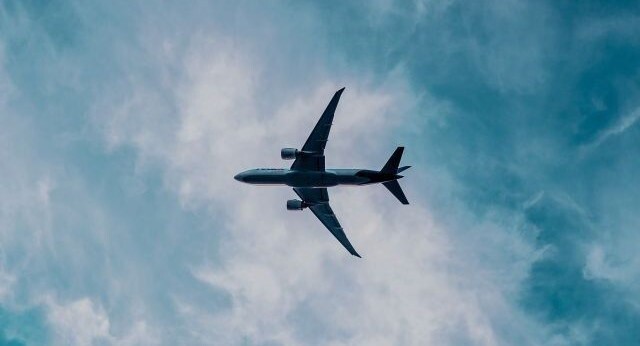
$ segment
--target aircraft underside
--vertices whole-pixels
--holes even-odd
[[[292,187],[322,188],[331,187],[339,185],[364,185],[389,181],[397,179],[402,176],[383,174],[372,170],[350,169],[330,169],[323,172],[276,169],[256,169],[242,172],[236,176],[236,180],[251,184],[262,185],[284,185]]]
[[[409,166],[399,167],[400,162],[404,148],[398,146],[381,170],[351,169],[325,169],[325,160],[324,151],[328,138],[337,105],[344,88],[336,92],[301,149],[291,148],[281,148],[281,159],[294,161],[290,169],[273,169],[265,168],[248,170],[238,174],[234,178],[239,181],[250,184],[259,185],[284,185],[291,186],[300,199],[286,201],[286,210],[303,210],[308,208],[350,253],[355,256],[360,257],[349,241],[343,229],[329,204],[329,196],[327,188],[339,185],[350,185],[354,186],[380,183],[386,188],[403,204],[409,204],[397,180],[403,177],[399,173],[409,168]]]

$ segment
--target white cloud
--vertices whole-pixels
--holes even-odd
[[[51,299],[48,305],[49,309],[48,318],[53,327],[59,344],[86,345],[91,345],[97,342],[104,342],[109,341],[110,336],[109,331],[109,320],[101,306],[96,306],[90,299],[84,298],[65,305],[61,305]]]
[[[636,279],[640,271],[640,260],[620,250],[625,249],[621,246],[614,247],[609,244],[603,245],[598,243],[589,245],[586,257],[586,262],[583,269],[583,274],[585,278],[595,280],[607,280],[611,283],[617,284],[621,289],[628,290],[635,293],[640,287]],[[629,301],[635,301],[633,298]]]
[[[49,296],[44,299],[47,310],[47,317],[53,329],[54,336],[53,342],[58,345],[91,345],[102,344],[125,345],[150,345],[159,344],[159,340],[144,321],[137,321],[131,325],[127,334],[121,337],[114,336],[111,331],[111,324],[107,313],[101,305],[86,297],[67,303],[61,303]]]
[[[519,311],[512,298],[536,253],[518,235],[519,220],[504,220],[500,214],[481,223],[452,204],[451,220],[436,220],[420,191],[442,181],[421,167],[414,167],[402,182],[413,205],[404,208],[382,187],[331,189],[332,204],[355,247],[365,259],[352,258],[309,212],[294,213],[284,210],[285,199],[295,197],[289,188],[261,188],[243,185],[231,179],[236,172],[255,166],[286,166],[279,159],[279,147],[301,145],[334,91],[346,85],[327,149],[328,166],[352,165],[379,168],[396,145],[403,144],[392,131],[417,121],[411,114],[419,96],[412,94],[400,72],[377,86],[368,76],[353,76],[341,81],[339,68],[307,84],[276,81],[259,48],[245,49],[254,42],[229,41],[208,33],[174,33],[164,38],[158,21],[141,22],[145,49],[142,53],[127,46],[114,54],[122,59],[127,81],[107,85],[110,92],[99,96],[91,106],[91,120],[100,130],[109,151],[129,146],[135,150],[141,166],[161,167],[165,183],[187,210],[208,215],[218,227],[210,229],[219,235],[219,254],[195,256],[196,264],[176,256],[175,266],[160,269],[148,263],[127,262],[125,273],[118,275],[118,264],[137,257],[118,248],[133,249],[151,257],[166,254],[149,250],[154,247],[179,248],[186,245],[160,232],[141,249],[113,229],[91,223],[90,235],[68,229],[56,229],[56,239],[66,245],[56,250],[70,255],[56,257],[60,263],[74,265],[65,269],[86,279],[88,270],[106,276],[108,304],[76,290],[59,295],[50,293],[44,303],[58,343],[166,344],[191,338],[203,344],[277,342],[287,344],[454,344],[537,343],[540,329]],[[174,311],[147,303],[151,275],[139,278],[151,269],[160,283],[184,267],[190,267],[193,277],[213,289],[221,289],[230,298],[230,308],[213,308],[192,297],[173,286],[162,287],[175,303],[176,319],[155,315]],[[30,203],[34,201],[43,208],[42,215],[51,207],[50,192],[67,183],[44,171],[25,179]],[[141,311],[122,309],[117,314],[112,300],[124,304],[143,300]],[[104,214],[83,194],[89,202],[80,211],[100,219]],[[508,80],[509,70],[536,64],[524,58],[500,73]],[[93,255],[93,244],[102,258],[83,267],[86,252]],[[524,89],[529,78],[517,79],[509,83]],[[482,64],[499,68],[491,57],[480,57]],[[203,233],[189,232],[195,243],[203,240]],[[139,66],[130,61],[144,61],[144,73],[136,70]],[[172,52],[185,48],[184,54],[175,57]],[[23,183],[20,172],[15,172],[16,181]],[[163,77],[147,80],[146,73]],[[73,195],[79,205],[87,200]],[[50,282],[41,285],[53,291]]]
[[[176,100],[175,128],[168,132],[157,120],[119,107],[114,112],[120,121],[105,134],[118,145],[134,146],[142,155],[141,159],[159,162],[166,171],[167,183],[188,209],[209,210],[220,225],[220,261],[205,258],[191,270],[195,278],[226,292],[231,300],[231,310],[213,311],[197,305],[175,292],[175,306],[188,323],[190,335],[206,344],[218,339],[231,344],[273,342],[288,344],[406,344],[449,343],[459,340],[488,345],[516,340],[527,343],[540,336],[512,303],[511,296],[535,255],[516,233],[507,234],[499,220],[478,227],[480,234],[448,228],[435,222],[415,186],[423,186],[409,175],[403,182],[413,204],[404,208],[381,187],[331,189],[332,204],[353,243],[365,259],[352,258],[309,212],[293,213],[284,210],[285,199],[295,197],[289,188],[261,188],[243,185],[231,179],[236,172],[255,166],[284,166],[290,163],[279,161],[278,148],[302,144],[333,92],[342,84],[326,82],[335,78],[330,75],[311,89],[301,90],[292,85],[288,97],[275,98],[261,74],[266,67],[237,48],[215,40],[193,40],[185,62],[186,75],[175,86]],[[393,128],[411,121],[408,110],[417,98],[402,87],[402,78],[373,88],[352,79],[339,104],[327,151],[329,166],[351,164],[380,167],[393,148]],[[262,99],[271,99],[270,109],[260,104]],[[136,90],[132,98],[146,94],[146,90]],[[315,323],[321,331],[313,332]],[[461,222],[455,226],[472,226]]]

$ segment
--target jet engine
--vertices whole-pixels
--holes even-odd
[[[294,148],[285,148],[281,149],[281,158],[284,160],[292,160],[297,158],[300,154],[299,150],[298,150]]]
[[[286,206],[288,211],[289,210],[302,210],[307,207],[308,207],[308,204],[300,200],[295,199],[293,200],[288,200]]]

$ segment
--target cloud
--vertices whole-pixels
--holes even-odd
[[[89,345],[99,342],[106,342],[109,338],[109,321],[104,311],[100,306],[96,307],[89,299],[84,298],[70,303],[66,305],[59,305],[55,303],[49,303],[49,319],[55,330],[60,344]]]
[[[419,179],[403,181],[413,205],[403,210],[384,189],[332,190],[332,203],[354,243],[366,259],[354,262],[309,213],[294,214],[284,211],[284,201],[292,196],[288,189],[257,189],[241,185],[230,178],[237,172],[255,165],[280,166],[277,149],[303,142],[332,93],[339,87],[348,86],[339,108],[328,151],[328,165],[380,167],[398,142],[395,131],[407,131],[407,124],[424,124],[416,107],[439,103],[424,90],[417,94],[408,86],[406,71],[400,68],[382,78],[361,71],[349,74],[340,59],[329,68],[318,57],[328,49],[301,54],[314,68],[306,79],[290,80],[277,78],[281,62],[270,58],[273,48],[250,36],[225,37],[229,33],[211,28],[192,35],[183,22],[168,24],[175,32],[151,30],[161,16],[147,14],[136,29],[108,54],[121,59],[96,70],[97,77],[80,72],[80,83],[98,82],[97,88],[80,94],[89,99],[85,107],[91,127],[85,133],[102,136],[107,158],[118,164],[117,155],[132,149],[134,165],[130,173],[147,180],[150,171],[160,171],[160,188],[172,193],[159,198],[177,198],[184,213],[197,213],[210,220],[211,229],[203,230],[179,224],[175,229],[151,228],[126,220],[136,217],[112,206],[127,201],[107,195],[87,193],[83,176],[65,183],[68,173],[43,179],[35,194],[54,214],[52,242],[56,245],[52,263],[73,264],[62,273],[63,281],[72,282],[72,272],[90,280],[65,290],[52,287],[53,278],[45,278],[40,287],[62,297],[46,304],[48,320],[59,342],[89,343],[96,338],[112,344],[132,333],[127,326],[141,320],[163,340],[193,340],[204,344],[216,340],[294,343],[481,343],[534,343],[542,338],[534,323],[514,305],[516,288],[537,254],[519,235],[504,230],[521,226],[499,213],[492,220],[480,220],[467,213],[458,201],[450,201],[450,212],[458,217],[436,219],[421,192],[426,186],[438,184],[447,173],[436,174],[417,165],[412,172]],[[54,191],[71,197],[95,222],[60,223],[60,199],[40,198]],[[68,52],[83,71],[92,67],[97,55],[82,48],[101,49],[79,36]],[[85,316],[94,328],[74,339],[76,318]],[[85,25],[86,8],[78,7],[76,14]],[[161,294],[153,291],[154,282],[164,283]],[[229,304],[205,302],[227,296]],[[55,65],[65,70],[67,61],[54,59]],[[176,250],[177,232],[186,234]],[[72,232],[76,224],[92,232]],[[94,35],[103,34],[99,26],[90,26]],[[186,266],[191,277],[170,278],[181,275]],[[282,29],[272,34],[277,38],[287,37]],[[205,247],[206,241],[214,238],[218,245]],[[315,19],[306,29],[317,29]],[[54,157],[72,163],[74,158]],[[304,34],[295,43],[304,45]],[[481,229],[482,237],[469,230]],[[268,42],[283,42],[270,36]]]
[[[234,46],[215,38],[194,38],[184,59],[185,74],[174,87],[178,102],[171,121],[176,126],[166,131],[162,121],[146,121],[147,113],[130,110],[128,102],[107,102],[115,106],[99,109],[114,115],[105,132],[110,145],[134,147],[144,162],[159,162],[166,173],[166,185],[178,196],[186,209],[205,210],[219,222],[220,251],[192,266],[193,277],[230,296],[231,307],[216,311],[201,307],[176,293],[174,299],[179,314],[190,323],[188,331],[200,343],[221,339],[229,343],[248,342],[362,344],[471,342],[485,345],[518,340],[529,344],[542,336],[527,329],[533,323],[515,309],[510,297],[528,263],[535,258],[531,249],[516,235],[504,235],[500,221],[484,223],[482,240],[466,232],[449,234],[449,228],[436,222],[418,193],[421,183],[407,179],[407,191],[414,191],[413,206],[403,210],[384,189],[331,190],[332,203],[355,245],[366,259],[354,262],[310,214],[285,212],[284,201],[292,195],[289,189],[262,189],[240,185],[230,178],[239,171],[254,166],[282,166],[277,153],[280,147],[302,143],[333,92],[344,83],[329,82],[336,77],[330,73],[315,87],[278,96],[270,94],[269,80],[260,77],[267,67]],[[411,110],[417,101],[400,80],[389,80],[374,87],[351,79],[338,109],[327,152],[329,164],[341,166],[358,163],[366,167],[380,167],[394,146],[393,128],[412,121]],[[133,101],[150,92],[142,86],[130,94]],[[323,326],[323,332],[314,332],[309,322]],[[260,107],[261,99],[269,99],[273,107]],[[497,247],[503,251],[501,255],[490,255]],[[488,249],[475,248],[481,240]],[[489,256],[485,266],[477,259]],[[453,227],[468,227],[461,223]]]
[[[636,109],[639,95],[636,88],[638,44],[628,36],[632,22],[626,14],[637,10],[637,5],[601,6],[534,4],[490,3],[478,7],[454,1],[414,21],[415,8],[405,3],[395,6],[385,21],[373,22],[367,19],[349,22],[350,30],[338,29],[344,54],[361,63],[368,62],[375,72],[384,75],[393,66],[400,65],[406,68],[411,90],[428,90],[441,101],[449,101],[451,111],[440,124],[426,123],[416,140],[424,168],[438,167],[446,178],[423,189],[427,199],[441,201],[431,205],[431,212],[443,218],[452,208],[450,196],[460,196],[466,210],[480,220],[492,215],[521,220],[522,237],[543,254],[525,271],[530,278],[523,281],[517,294],[523,303],[520,308],[548,327],[549,343],[625,343],[638,338],[628,327],[637,321],[637,284],[628,275],[634,271],[636,253],[622,243],[634,242],[638,221],[634,218],[637,192],[633,180],[639,166],[632,149],[636,132],[633,118],[619,117],[627,109]],[[593,282],[583,277],[588,250],[595,245],[604,245],[607,262],[624,269],[626,280]],[[589,156],[581,155],[583,145],[604,133],[608,141],[621,132],[614,145],[596,147]],[[368,32],[376,41],[357,45],[353,44],[361,32]],[[320,13],[331,23],[338,22],[332,8]],[[594,305],[609,312],[601,315],[591,314]],[[345,12],[355,18],[360,10],[354,6]],[[526,302],[529,292],[536,292],[534,302]]]
[[[640,118],[640,108],[638,108],[626,115],[621,117],[611,126],[602,130],[600,134],[590,143],[586,147],[585,145],[585,150],[592,150],[594,148],[599,146],[610,138],[616,136],[620,135],[635,124]]]
[[[111,326],[109,318],[103,307],[87,298],[82,298],[65,304],[61,304],[52,298],[48,296],[45,300],[48,307],[48,319],[53,328],[54,336],[53,342],[56,344],[91,345],[100,344],[137,345],[143,344],[148,345],[158,344],[159,340],[149,331],[144,321],[138,321],[132,325],[128,334],[120,338],[114,337],[111,333]]]
[[[0,76],[0,159],[3,178],[0,187],[0,304],[14,322],[28,311],[39,317],[17,329],[12,323],[3,335],[32,343],[125,344],[181,343],[384,344],[620,344],[634,339],[632,326],[637,320],[637,261],[632,248],[637,190],[632,182],[639,164],[626,146],[615,152],[595,148],[596,155],[575,159],[585,138],[606,140],[623,133],[632,140],[635,112],[616,123],[618,103],[634,106],[634,89],[623,95],[608,83],[616,75],[633,75],[623,56],[635,56],[634,49],[608,50],[607,20],[589,32],[562,19],[589,16],[573,6],[558,8],[549,4],[493,3],[479,6],[452,1],[445,4],[379,2],[366,9],[350,5],[179,4],[83,3],[2,5]],[[405,161],[414,166],[402,183],[412,204],[402,208],[384,188],[331,189],[332,205],[363,260],[352,259],[311,214],[286,212],[284,200],[295,197],[288,188],[256,188],[234,182],[233,174],[255,166],[287,166],[279,159],[278,148],[301,145],[334,91],[346,85],[326,152],[328,166],[379,168],[397,144],[407,146]],[[30,324],[40,331],[28,339]],[[81,330],[77,322],[86,320],[90,328]]]

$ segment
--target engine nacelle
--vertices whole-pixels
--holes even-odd
[[[308,204],[300,200],[295,199],[293,200],[288,200],[286,206],[288,211],[289,210],[302,210],[307,207],[308,207]]]
[[[281,158],[284,160],[292,160],[297,158],[300,154],[299,150],[298,150],[294,148],[285,148],[281,149]]]

